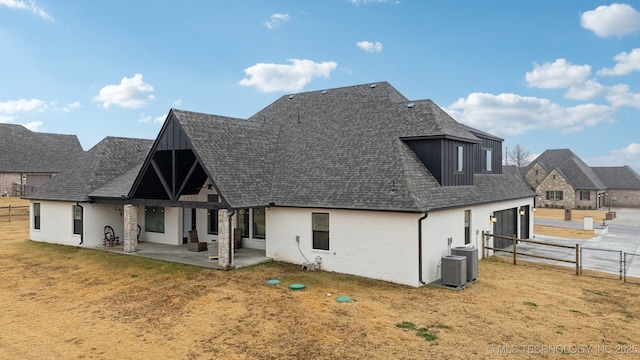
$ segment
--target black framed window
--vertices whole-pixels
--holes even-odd
[[[456,146],[456,168],[455,168],[457,172],[462,172],[463,170],[463,159],[464,151],[462,146]]]
[[[238,212],[238,228],[240,231],[242,237],[247,238],[249,237],[249,209],[240,209]]]
[[[329,250],[329,213],[312,213],[313,250]]]
[[[73,207],[73,234],[79,235],[82,234],[83,228],[83,209],[81,206],[75,205]]]
[[[266,236],[266,226],[265,207],[257,208],[252,209],[253,213],[253,237],[255,238],[264,239]]]
[[[483,155],[484,153],[483,160],[483,167],[484,171],[491,172],[492,170],[492,149],[483,149]]]
[[[33,206],[33,216],[34,216],[33,220],[34,222],[33,223],[34,229],[40,230],[40,222],[41,218],[40,209],[40,203],[34,203]]]
[[[164,208],[160,207],[147,206],[145,209],[145,231],[147,232],[164,233],[165,218],[164,217]]]
[[[208,234],[218,235],[219,220],[218,219],[218,209],[208,209]],[[208,194],[207,201],[211,203],[219,203],[219,198],[217,194]]]
[[[561,191],[546,191],[546,199],[549,200],[563,200],[563,192]]]
[[[590,191],[580,191],[580,200],[590,200]]]
[[[465,244],[470,244],[471,240],[471,228],[470,224],[471,218],[471,210],[465,210],[464,213],[464,220]]]

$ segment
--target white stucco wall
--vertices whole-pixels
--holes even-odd
[[[313,262],[318,255],[322,260],[322,270],[351,274],[415,286],[421,286],[418,268],[418,229],[419,219],[425,214],[373,211],[284,208],[268,208],[266,214],[268,229],[265,254],[275,260],[299,264],[308,261]],[[489,219],[491,213],[511,208],[529,205],[533,207],[533,198],[455,209],[429,212],[427,218],[422,221],[422,281],[429,283],[441,279],[440,264],[442,256],[450,254],[450,248],[461,246],[474,247],[478,248],[478,256],[482,259],[482,231],[491,232],[492,224]],[[325,251],[312,249],[312,212],[330,213],[330,251]],[[464,210],[471,210],[471,240],[469,244],[465,244]],[[300,237],[300,250],[296,241],[296,234]],[[533,221],[530,221],[530,234],[533,230]],[[452,239],[451,245],[448,244],[448,238]]]
[[[120,209],[118,211],[118,206],[83,203],[78,204],[83,207],[83,227],[84,233],[82,246],[80,235],[73,234],[73,206],[77,204],[73,202],[43,201],[31,201],[30,230],[30,240],[75,246],[92,247],[101,246],[104,238],[104,226],[109,225],[113,227],[116,235],[123,239],[123,222]],[[33,208],[33,203],[40,203],[40,230],[34,229]]]
[[[150,232],[146,231],[145,214],[145,206],[137,206],[138,213],[137,215],[138,223],[141,227],[140,241],[166,244],[173,245],[179,245],[183,244],[182,225],[183,227],[182,208],[163,208],[164,214],[164,233]]]
[[[266,211],[267,227],[266,256],[271,257],[275,260],[301,264],[306,261],[302,254],[312,263],[317,256],[322,259],[321,268],[325,270],[362,276],[406,284],[417,284],[417,255],[418,213],[409,213],[320,209],[270,208]],[[329,213],[329,251],[312,250],[312,212]],[[300,237],[300,251],[296,242],[296,234]]]

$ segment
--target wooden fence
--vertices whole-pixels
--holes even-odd
[[[575,264],[576,271],[576,275],[580,275],[580,246],[576,242],[575,246],[556,244],[527,239],[520,239],[514,236],[510,237],[483,232],[482,235],[482,251],[483,257],[486,256],[486,250],[490,250],[502,252],[513,253],[513,264],[517,266],[517,255],[525,256],[544,259],[570,263]],[[571,260],[524,253],[517,251],[517,243],[520,242],[531,243],[546,246],[558,247],[562,248],[575,249],[575,260]],[[507,250],[500,248],[490,247],[485,244],[489,238],[511,240],[512,242],[512,250]]]
[[[9,219],[8,220],[10,223],[15,216],[16,217],[29,216],[29,210],[30,206],[16,206],[8,205],[10,206],[0,207],[0,219],[5,217]]]

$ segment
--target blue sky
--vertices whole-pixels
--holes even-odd
[[[514,1],[403,0],[243,1],[0,0],[0,122],[22,124],[35,131],[76,134],[86,150],[107,136],[155,138],[170,107],[246,119],[284,94],[385,81],[412,100],[431,99],[459,121],[502,137],[507,148],[520,144],[534,156],[550,148],[570,148],[591,166],[630,166],[640,173],[640,2],[614,3],[588,0]]]

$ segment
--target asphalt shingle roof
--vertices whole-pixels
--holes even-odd
[[[80,143],[75,135],[67,135],[33,132],[21,125],[0,123],[0,172],[13,173],[56,173],[62,170],[65,166],[66,161],[70,158],[74,158],[84,153]]]
[[[477,186],[461,187],[442,187],[401,139],[415,137],[450,137],[472,142],[482,141],[468,127],[457,122],[430,100],[409,101],[385,81],[373,86],[369,84],[342,88],[285,95],[253,116],[248,121],[176,110],[172,111],[188,135],[196,151],[227,202],[233,207],[263,206],[274,202],[278,206],[411,211],[421,211],[532,196],[531,190],[523,183],[505,175],[475,176]]]
[[[607,189],[628,190],[640,190],[640,176],[633,169],[628,166],[623,166],[621,167],[592,167],[593,171],[600,177],[606,186]]]
[[[81,201],[90,201],[89,194],[95,193],[105,197],[120,197],[124,194],[126,195],[134,180],[124,177],[114,183],[110,182],[131,170],[140,167],[152,145],[152,140],[112,137],[106,137],[87,152],[73,160],[69,169],[63,171],[44,184],[35,192],[26,198],[46,200]],[[104,185],[109,185],[105,189],[101,189]]]
[[[536,163],[539,163],[547,172],[551,172],[553,169],[557,169],[575,189],[591,190],[600,189],[605,189],[606,186],[592,168],[590,167],[569,149],[551,149],[545,151],[526,167],[527,171]]]

